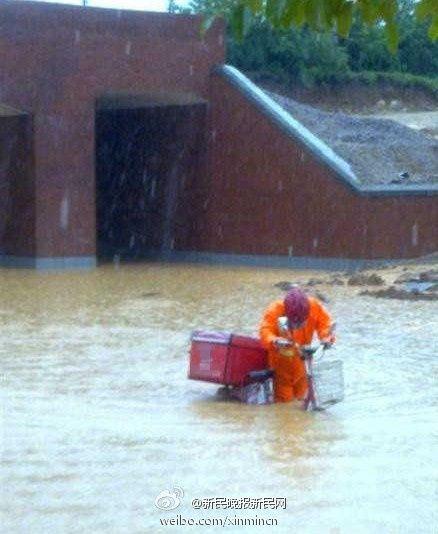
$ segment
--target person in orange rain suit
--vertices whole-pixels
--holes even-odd
[[[303,399],[307,391],[307,380],[304,362],[300,358],[298,349],[295,344],[302,345],[307,345],[311,343],[315,331],[322,343],[327,347],[331,346],[335,340],[333,332],[334,325],[331,317],[318,299],[306,295],[299,287],[293,287],[286,295],[284,299],[272,302],[265,311],[259,330],[262,344],[268,352],[268,366],[275,370],[274,381],[274,388],[275,402],[287,402],[295,399]],[[284,330],[279,327],[278,321],[280,317],[287,317],[287,326]]]

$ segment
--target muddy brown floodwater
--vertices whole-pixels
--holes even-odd
[[[215,386],[186,380],[189,332],[197,328],[230,330],[253,334],[265,305],[283,293],[272,285],[281,280],[303,281],[319,273],[280,270],[149,264],[119,267],[103,266],[92,272],[52,274],[10,270],[0,270],[0,301],[2,393],[2,533],[75,533],[244,532],[356,533],[367,532],[402,533],[436,532],[436,444],[433,435],[437,419],[437,302],[388,301],[356,296],[357,287],[324,287],[338,325],[339,344],[332,354],[344,361],[346,401],[322,413],[303,413],[297,405],[249,406],[218,400]],[[210,497],[241,498],[286,497],[287,510],[192,509],[192,499]],[[185,491],[179,507],[168,512],[154,506],[157,495],[176,486]],[[226,527],[164,526],[162,522],[181,515],[181,520],[209,521],[228,518]],[[229,524],[243,518],[277,520],[277,526],[238,526]]]

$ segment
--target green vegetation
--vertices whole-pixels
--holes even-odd
[[[405,88],[419,88],[423,89],[438,99],[438,78],[429,78],[425,76],[421,76],[400,72],[387,72],[363,71],[358,73],[350,72],[345,81],[360,82],[366,85],[374,85],[380,83],[388,83],[394,86]]]
[[[354,22],[360,20],[370,28],[377,28],[385,35],[385,43],[392,52],[396,51],[401,37],[400,26],[400,19],[407,15],[411,19],[425,23],[429,38],[435,41],[438,37],[438,0],[191,0],[191,10],[204,13],[204,29],[207,29],[218,15],[226,18],[232,31],[234,38],[241,41],[251,28],[255,20],[262,20],[272,28],[279,31],[306,26],[315,31],[336,33],[340,38],[347,38]],[[175,0],[170,0],[169,9],[175,8]]]
[[[421,87],[438,96],[438,43],[432,43],[427,37],[426,28],[419,23],[412,33],[406,33],[396,54],[389,53],[385,45],[383,30],[378,28],[366,29],[357,25],[347,39],[340,39],[330,33],[316,33],[307,28],[278,31],[272,30],[264,21],[254,25],[242,42],[237,42],[230,34],[228,44],[228,61],[240,69],[283,84],[298,83],[309,87],[322,84],[331,85],[355,81],[370,85],[382,82],[390,82],[398,86]]]
[[[343,39],[333,31],[315,31],[310,24],[289,28],[273,28],[271,22],[264,16],[253,17],[250,26],[242,40],[237,39],[233,20],[234,4],[218,0],[192,0],[190,11],[208,16],[222,8],[228,23],[227,61],[243,71],[252,73],[256,79],[286,84],[297,83],[309,87],[317,85],[333,85],[350,82],[357,82],[369,85],[385,82],[404,87],[420,87],[438,97],[438,42],[430,39],[429,22],[412,15],[418,3],[414,0],[398,0],[395,20],[399,38],[397,52],[389,52],[387,44],[387,29],[384,23],[369,25],[363,23],[364,14],[358,13],[347,36]],[[438,7],[438,0],[434,0],[434,5]]]

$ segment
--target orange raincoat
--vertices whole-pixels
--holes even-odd
[[[282,355],[274,344],[275,340],[280,337],[285,337],[284,333],[280,332],[278,325],[278,318],[285,315],[285,308],[283,300],[277,300],[267,307],[260,325],[260,336],[262,344],[268,352],[268,365],[275,370],[274,389],[276,402],[288,402],[295,398],[300,399],[304,398],[307,390],[307,381],[304,363],[300,358],[296,349],[294,349],[295,354],[291,357]],[[288,333],[287,337],[300,345],[307,345],[311,343],[315,332],[320,340],[328,339],[335,341],[331,333],[332,323],[332,318],[320,302],[315,297],[308,297],[310,305],[309,315],[303,326]]]

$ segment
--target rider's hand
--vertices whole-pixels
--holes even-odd
[[[274,346],[276,346],[276,348],[284,348],[293,346],[293,342],[285,338],[279,337],[277,338],[276,338],[274,342]]]
[[[324,349],[328,349],[332,347],[334,344],[335,340],[333,336],[329,336],[321,340],[322,346],[323,344]]]

